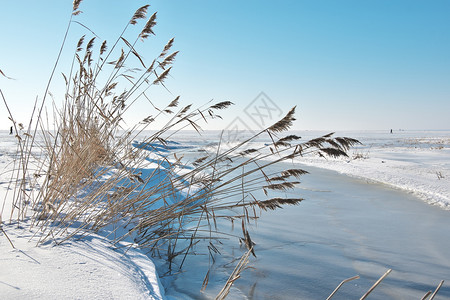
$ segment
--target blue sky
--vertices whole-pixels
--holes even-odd
[[[183,104],[202,105],[212,99],[216,101],[229,100],[237,104],[222,114],[224,120],[208,124],[207,129],[225,128],[237,115],[252,128],[258,126],[248,120],[245,110],[256,103],[252,101],[263,91],[281,111],[286,113],[292,106],[297,105],[295,129],[348,130],[371,129],[450,129],[450,1],[381,0],[363,1],[255,1],[184,1],[180,0],[126,1],[84,0],[79,8],[85,12],[75,19],[90,28],[102,39],[114,40],[138,7],[150,3],[149,15],[158,10],[158,24],[155,30],[156,36],[139,45],[139,51],[149,62],[171,37],[175,37],[174,49],[181,50],[166,85],[172,94],[158,87],[149,91],[153,101],[161,105],[180,95]],[[46,83],[57,55],[72,8],[71,1],[3,1],[0,10],[1,45],[0,52],[0,69],[15,80],[0,79],[0,86],[17,120],[27,124],[36,97],[42,98]],[[63,86],[61,72],[67,72],[73,49],[80,36],[87,32],[80,26],[73,23],[60,67],[50,89],[57,97]],[[129,123],[140,120],[152,111],[143,101],[136,106],[137,110],[128,115]],[[9,128],[6,109],[0,105],[0,128]]]

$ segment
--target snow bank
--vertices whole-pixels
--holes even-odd
[[[37,239],[33,237],[34,232],[19,228],[15,225],[2,226],[16,248],[13,248],[3,234],[0,239],[0,253],[2,253],[0,267],[0,293],[3,299],[163,299],[163,291],[160,286],[154,265],[151,260],[137,249],[130,249],[127,253],[112,249],[108,240],[101,236],[95,235],[79,240],[67,242],[58,246],[50,245],[36,246]]]
[[[37,246],[39,236],[38,228],[30,229],[30,221],[25,221],[19,224],[9,222],[14,193],[11,183],[11,177],[17,153],[15,137],[10,135],[5,131],[0,131],[0,218],[2,230],[0,234],[0,299],[157,299],[165,299],[164,292],[152,260],[137,248],[121,247],[112,248],[111,239],[107,237],[111,230],[107,228],[97,234],[91,234],[87,237],[74,238],[57,246],[53,243]],[[129,245],[133,241],[126,241]]]
[[[358,139],[364,144],[350,151],[350,157],[346,159],[325,159],[317,157],[302,158],[299,162],[303,164],[333,170],[346,175],[358,177],[385,184],[413,193],[428,203],[439,206],[445,209],[450,209],[450,132],[444,131],[426,131],[412,132],[408,131],[393,134],[377,132],[368,132],[362,133],[350,132],[344,134]],[[339,133],[336,135],[344,135]]]

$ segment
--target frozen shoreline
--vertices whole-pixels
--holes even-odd
[[[335,171],[348,176],[360,178],[394,187],[415,195],[430,204],[450,211],[450,130],[432,131],[421,130],[411,131],[395,131],[391,134],[389,130],[385,131],[338,131],[332,136],[339,137],[349,137],[359,140],[362,144],[350,149],[348,158],[335,159],[330,157],[306,156],[296,159],[295,162],[302,164]],[[310,140],[330,133],[332,131],[292,131],[288,133],[302,137],[302,141],[306,142]],[[260,140],[254,141],[252,147],[258,148],[263,144],[271,144],[272,140],[263,136]],[[220,136],[220,132],[215,132],[210,131],[205,134],[203,138],[212,140],[216,137]]]
[[[413,194],[430,204],[438,206],[450,211],[450,134],[447,130],[443,132],[421,132],[422,136],[411,136],[411,132],[402,132],[395,134],[374,133],[370,136],[355,137],[364,144],[350,151],[350,157],[346,159],[339,159],[312,157],[302,158],[299,162],[303,164],[336,171],[347,176],[357,177],[391,186]],[[351,132],[349,136],[353,137]]]
[[[3,259],[0,263],[0,294],[10,298],[81,298],[161,299],[172,298],[175,294],[165,296],[164,289],[160,284],[157,272],[152,260],[138,249],[130,248],[126,254],[111,248],[106,233],[95,234],[77,241],[71,241],[57,247],[50,244],[37,247],[32,232],[19,227],[15,224],[7,225],[9,214],[6,209],[2,214],[3,227],[13,242],[17,249],[13,249],[4,235],[0,233],[0,251],[3,255]],[[381,132],[358,133],[354,132],[337,133],[336,136],[346,136],[358,139],[364,144],[351,150],[349,159],[327,159],[316,157],[305,157],[295,162],[307,165],[336,171],[342,174],[378,182],[407,191],[434,205],[450,211],[450,131],[429,133],[425,132],[403,132],[392,134]],[[3,201],[10,179],[10,173],[4,173],[13,167],[12,158],[16,152],[14,138],[3,132],[0,153],[0,198]],[[299,132],[306,139],[320,136],[319,132]],[[185,135],[181,143],[192,144],[192,136]],[[207,140],[214,140],[216,133],[203,136]],[[7,199],[13,197],[10,193]],[[200,144],[205,143],[194,140]]]

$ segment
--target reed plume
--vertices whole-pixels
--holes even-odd
[[[140,36],[142,40],[146,39],[151,34],[155,35],[155,33],[153,31],[153,27],[157,24],[156,19],[156,17],[157,13],[155,12],[149,19],[146,24],[143,30],[141,31]]]
[[[130,24],[135,25],[139,19],[143,19],[146,17],[147,11],[147,9],[151,6],[149,5],[145,5],[136,10],[136,11],[129,22]]]
[[[268,128],[267,127],[267,131],[275,133],[279,133],[288,130],[292,125],[295,120],[294,116],[296,107],[293,107],[286,115],[286,116]]]
[[[78,10],[80,3],[81,5],[82,0],[74,0],[73,3],[73,11],[72,15],[79,15],[77,14],[82,13]]]

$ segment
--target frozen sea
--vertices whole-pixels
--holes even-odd
[[[394,131],[391,135],[389,131],[359,131],[337,132],[335,136],[346,136],[358,139],[363,143],[351,150],[348,158],[338,159],[306,157],[274,166],[273,171],[299,167],[311,172],[301,178],[301,184],[286,196],[306,198],[300,205],[263,213],[261,218],[250,232],[255,243],[256,258],[251,258],[249,266],[233,286],[229,299],[325,299],[342,280],[357,275],[361,277],[344,285],[332,299],[359,299],[388,268],[393,272],[370,295],[369,299],[420,299],[428,290],[434,290],[441,280],[446,281],[435,299],[450,299],[450,261],[448,253],[450,248],[450,146],[450,131]],[[244,251],[233,238],[216,247],[221,253],[213,267],[208,288],[204,291],[199,291],[208,267],[208,255],[190,256],[181,273],[162,277],[166,299],[214,299],[236,264],[233,258],[239,257]],[[175,148],[166,153],[177,152],[193,158],[201,154],[198,150],[212,151],[220,136],[220,132],[206,131],[200,137],[194,132],[185,131],[170,138],[185,147],[181,150]],[[0,155],[0,169],[10,169],[16,148],[14,140],[5,132],[1,132]],[[0,279],[0,293],[27,283],[22,280],[17,285],[5,274]],[[329,132],[301,131],[292,133],[302,136],[305,141]],[[0,172],[0,188],[6,188],[9,180],[8,173]],[[133,294],[128,287],[115,288],[116,296],[122,293]],[[163,263],[154,258],[160,276],[165,272]],[[96,259],[109,271],[113,262]],[[271,142],[268,137],[255,142],[252,147]],[[125,271],[121,274],[133,282],[132,272]],[[6,270],[9,265],[6,261],[1,261],[0,269]],[[222,136],[221,149],[227,148],[227,140]],[[6,249],[8,244],[0,236],[0,246]],[[41,295],[52,295],[51,287]],[[97,272],[103,272],[101,266],[96,265]],[[93,250],[86,245],[86,254]],[[109,281],[98,286],[110,286]],[[147,265],[145,275],[152,265]],[[95,278],[101,283],[102,276]]]

